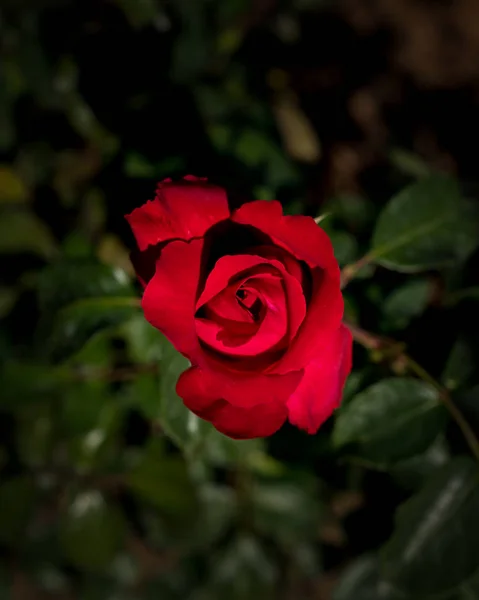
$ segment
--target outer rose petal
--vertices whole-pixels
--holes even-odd
[[[352,363],[352,335],[345,325],[341,325],[330,344],[325,344],[320,355],[307,366],[302,380],[287,402],[290,422],[312,434],[316,433],[321,424],[327,419],[340,404],[342,391],[347,377],[351,369]]]
[[[125,217],[128,221],[136,238],[140,251],[145,250],[148,246],[158,244],[173,239],[189,240],[196,237],[202,237],[209,228],[219,222],[228,218],[230,213],[225,189],[209,184],[204,180],[189,176],[179,182],[173,182],[166,180],[159,184],[155,199],[147,202]]]
[[[197,367],[191,367],[180,376],[176,389],[177,393],[189,408],[198,414],[216,401],[223,400],[237,407],[248,408],[264,403],[285,405],[288,399],[298,385],[303,375],[302,371],[292,372],[285,375],[273,375],[269,376],[258,374],[246,376],[242,373],[214,371]]]
[[[267,437],[279,430],[286,420],[287,416],[287,410],[284,405],[268,403],[257,405],[251,409],[237,407],[230,405],[225,402],[212,411],[211,417],[209,419],[218,431],[235,439],[246,439]]]
[[[181,241],[171,241],[163,249],[157,261],[155,274],[147,285],[143,296],[142,305],[146,319],[166,336],[180,352],[186,356],[193,362],[197,362],[201,352],[198,341],[195,326],[195,302],[198,284],[201,272],[201,261],[204,239],[196,239],[189,242]]]
[[[281,247],[292,253],[295,257],[308,263],[310,267],[318,267],[336,272],[339,280],[339,268],[335,259],[332,245],[328,236],[314,221],[311,217],[303,216],[283,216],[281,204],[277,201],[269,201],[259,200],[246,203],[234,212],[231,218],[234,222],[255,227],[270,237]]]
[[[184,372],[179,379],[177,386],[177,394],[184,398],[185,405],[197,415],[209,421],[221,432],[235,439],[246,439],[260,437],[267,437],[277,431],[283,424],[287,417],[287,410],[284,403],[272,401],[259,404],[249,407],[235,406],[222,399],[218,399],[216,388],[211,386],[209,378],[200,370],[193,367]]]
[[[323,338],[339,328],[343,314],[343,300],[340,288],[340,270],[334,255],[332,245],[327,235],[310,217],[298,216],[283,216],[281,204],[276,201],[254,201],[245,204],[235,211],[231,218],[235,222],[255,227],[270,237],[274,243],[287,250],[298,259],[306,262],[310,267],[313,279],[311,296],[308,306],[306,316],[296,337],[284,358],[273,368],[272,372],[284,373],[302,368],[316,356],[324,343]]]

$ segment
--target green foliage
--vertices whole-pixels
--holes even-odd
[[[395,289],[386,299],[384,305],[385,327],[397,330],[406,328],[412,320],[423,312],[427,306],[431,293],[431,282],[427,279],[414,279]]]
[[[339,583],[336,587],[333,594],[333,600],[377,600],[382,599],[386,600],[391,599],[391,594],[382,587],[380,585],[379,565],[376,556],[364,555],[353,562],[344,572]]]
[[[426,598],[458,589],[461,585],[471,579],[478,567],[479,545],[478,526],[477,522],[479,505],[479,476],[476,465],[469,459],[460,457],[447,465],[429,481],[425,487],[400,507],[397,514],[395,531],[384,549],[382,559],[384,576],[393,586],[411,598]],[[425,573],[430,573],[431,577],[425,577]]]
[[[117,507],[109,505],[103,495],[98,490],[84,490],[72,496],[60,517],[59,526],[59,542],[65,553],[66,558],[76,567],[89,571],[103,571],[111,562],[121,547],[124,539],[126,526],[122,515]]]
[[[187,465],[181,457],[165,457],[158,444],[153,440],[140,458],[138,462],[126,476],[126,484],[133,494],[153,505],[158,511],[171,519],[177,519],[183,521],[194,514],[197,506],[196,492],[192,482],[189,477]]]
[[[368,83],[360,80],[355,53],[335,51],[351,47],[357,25],[368,45],[376,18],[367,6],[347,25],[348,43],[341,35],[343,14],[328,0],[257,2],[253,0],[117,0],[87,4],[78,0],[11,0],[1,8],[0,87],[0,497],[0,599],[101,600],[473,600],[479,599],[479,392],[477,327],[479,219],[476,175],[458,156],[447,156],[447,135],[438,131],[440,156],[423,139],[435,136],[426,122],[424,132],[407,148],[391,148],[372,138],[383,103],[367,60]],[[355,335],[354,365],[344,389],[342,405],[314,437],[286,425],[269,440],[232,440],[189,411],[175,392],[178,378],[190,365],[145,318],[129,254],[135,243],[122,216],[152,196],[156,181],[190,172],[229,187],[229,198],[280,199],[286,214],[322,215],[319,225],[330,237],[345,280],[345,319]],[[435,171],[439,163],[467,176],[467,181]],[[311,31],[329,52],[310,53]],[[356,127],[364,128],[364,153]],[[427,147],[424,157],[412,150]]]
[[[445,411],[439,400],[437,391],[429,384],[414,379],[404,378],[393,378],[383,380],[366,389],[355,397],[339,412],[333,433],[333,441],[337,447],[354,445],[361,456],[380,463],[387,463],[412,456],[426,449],[442,430],[446,419]]]
[[[56,245],[47,225],[25,207],[5,207],[0,210],[0,254],[12,254],[16,252],[27,252],[39,255],[47,259],[56,255]]]
[[[29,520],[33,511],[35,499],[35,488],[32,480],[28,477],[19,476],[5,481],[0,485],[0,542],[16,546],[23,543],[25,539],[25,535]]]
[[[105,297],[80,300],[67,306],[58,313],[53,330],[47,344],[47,350],[53,359],[62,359],[78,352],[93,335],[108,328],[112,328],[124,322],[129,318],[137,313],[139,308],[138,303],[135,298],[125,297],[111,298]]]
[[[198,418],[186,408],[181,400],[176,393],[176,383],[180,374],[189,367],[189,362],[177,352],[172,345],[164,337],[163,342],[163,353],[165,368],[162,372],[161,377],[161,387],[159,391],[161,399],[159,405],[159,416],[162,423],[168,433],[176,443],[183,447],[185,447],[193,443],[202,436],[203,424]]]
[[[320,503],[318,499],[318,491],[310,490],[306,483],[287,481],[261,481],[255,484],[252,489],[252,518],[255,528],[264,535],[272,537],[286,545],[302,542],[313,541],[316,537],[320,521]]]
[[[461,196],[457,182],[451,178],[434,175],[420,180],[404,190],[390,200],[383,210],[376,225],[372,240],[371,256],[381,264],[389,268],[401,271],[419,271],[452,264],[465,258],[477,246],[479,230],[479,215],[476,204],[468,202]]]
[[[51,264],[41,272],[38,283],[38,291],[41,310],[48,312],[52,312],[80,299],[131,296],[133,292],[129,278],[124,271],[100,263],[94,260],[73,260],[69,259]]]

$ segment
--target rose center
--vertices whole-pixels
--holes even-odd
[[[264,308],[263,303],[256,293],[254,294],[246,288],[240,286],[236,292],[236,297],[237,301],[241,307],[247,311],[251,316],[254,322],[259,322],[264,315]]]

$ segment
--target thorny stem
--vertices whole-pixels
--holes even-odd
[[[393,353],[389,353],[390,358],[395,364],[399,364],[404,368],[415,374],[419,378],[433,386],[437,390],[441,400],[453,419],[461,430],[466,441],[475,458],[479,463],[479,441],[474,432],[465,418],[453,401],[447,389],[443,386],[419,364],[406,353],[398,342],[375,334],[367,331],[351,323],[345,323],[350,330],[354,340],[366,348],[373,351],[383,350],[388,357],[388,351],[398,349],[398,351]]]
[[[341,289],[347,286],[350,281],[354,278],[361,269],[368,265],[374,260],[374,256],[371,254],[367,254],[354,263],[346,265],[341,272]]]

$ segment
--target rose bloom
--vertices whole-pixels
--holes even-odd
[[[178,182],[166,180],[158,185],[156,197],[126,216],[136,238],[139,250],[132,258],[138,277],[144,288],[142,305],[146,319],[169,339],[178,351],[190,360],[191,366],[179,378],[176,389],[186,406],[198,416],[212,423],[220,432],[237,439],[270,436],[288,420],[312,435],[339,405],[345,380],[351,368],[352,340],[349,330],[342,324],[343,302],[340,286],[340,272],[328,235],[308,216],[283,216],[281,204],[276,201],[251,201],[231,211],[225,190],[191,175]]]

